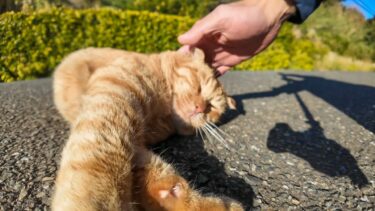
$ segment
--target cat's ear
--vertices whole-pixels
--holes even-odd
[[[236,105],[236,101],[231,97],[227,97],[227,103],[229,108],[233,110],[237,110]]]
[[[181,183],[177,183],[170,189],[165,189],[159,190],[159,196],[160,198],[165,199],[170,196],[171,197],[177,198],[181,198],[183,194],[183,187]]]
[[[191,55],[195,60],[204,61],[205,57],[203,50],[187,45],[185,45],[183,46],[176,51],[178,52],[187,55]]]
[[[198,48],[194,48],[193,51],[193,58],[200,61],[204,61],[205,59],[205,55],[203,51],[204,50],[202,50]]]

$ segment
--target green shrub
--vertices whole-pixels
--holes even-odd
[[[274,42],[267,50],[258,55],[253,58],[242,63],[236,66],[235,69],[242,70],[275,70],[286,69],[289,67],[290,63],[290,56],[285,49],[283,45],[279,42]]]
[[[326,52],[317,48],[314,43],[309,40],[305,38],[296,39],[292,33],[292,24],[285,24],[281,30],[276,40],[264,51],[251,59],[244,62],[236,66],[235,69],[242,70],[280,70],[284,69],[307,70],[312,70],[315,66],[316,60],[326,53]]]
[[[299,27],[303,34],[314,32],[313,35],[329,48],[332,51],[344,56],[362,60],[371,60],[371,55],[375,54],[374,47],[366,43],[366,34],[370,33],[375,30],[369,27],[368,23],[357,9],[349,8],[344,8],[339,1],[335,1],[322,1],[322,5],[302,24]]]
[[[156,0],[125,0],[127,1],[121,0],[102,0],[101,3],[104,6],[109,6],[117,8],[125,9],[130,10],[144,10],[163,13],[166,14],[171,14],[184,16],[197,17],[201,17],[205,15],[212,10],[219,4],[224,2],[231,1],[229,0],[224,1],[210,0],[168,0],[164,1]]]
[[[214,0],[143,0],[0,0],[0,13],[8,11],[27,11],[38,10],[51,7],[66,7],[78,9],[104,7],[110,7],[120,9],[143,11],[146,10],[152,12],[156,12],[165,14],[169,14],[193,17],[202,17],[215,8],[218,4],[229,2],[235,0],[222,0],[220,1]]]
[[[7,82],[49,76],[64,56],[73,51],[90,46],[101,47],[111,47],[146,53],[177,49],[179,45],[176,38],[180,34],[189,29],[194,22],[191,18],[147,12],[115,10],[116,9],[100,9],[75,10],[69,9],[55,9],[25,13],[5,13],[0,16],[0,81]],[[277,40],[265,51],[252,59],[238,66],[238,69],[253,70],[272,69],[286,69],[292,67],[296,69],[312,69],[317,52],[314,48],[314,44],[307,40],[298,41],[293,37],[290,25],[286,25],[281,31]]]
[[[177,16],[161,15],[155,13],[131,11],[124,11],[109,9],[69,10],[71,9],[55,9],[48,11],[41,11],[27,14],[25,13],[6,13],[0,16],[0,76],[2,81],[7,81],[20,80],[48,76],[65,55],[75,50],[91,46],[102,47],[111,47],[125,49],[132,51],[145,52],[156,52],[168,49],[177,49],[179,45],[177,44],[176,36],[186,30],[193,24],[193,20],[189,18],[182,18]]]

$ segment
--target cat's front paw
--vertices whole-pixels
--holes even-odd
[[[239,202],[231,201],[233,202],[230,202],[226,205],[228,205],[228,211],[244,211],[244,209],[241,204],[237,203]]]

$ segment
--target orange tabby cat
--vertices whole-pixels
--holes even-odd
[[[52,210],[135,210],[139,209],[154,210],[243,210],[236,202],[223,198],[205,197],[190,188],[185,180],[177,174],[173,168],[159,157],[146,149],[146,145],[156,143],[165,139],[173,133],[190,134],[196,129],[218,120],[228,106],[232,105],[231,99],[227,97],[221,85],[215,78],[211,69],[205,65],[203,51],[197,50],[191,54],[172,52],[148,55],[126,52],[122,50],[89,48],[75,52],[66,58],[58,67],[54,76],[54,93],[56,106],[65,119],[71,123],[71,134],[64,148],[56,182],[56,189],[52,204]]]

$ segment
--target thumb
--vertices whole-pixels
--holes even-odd
[[[216,30],[216,23],[218,22],[217,18],[218,18],[216,14],[211,13],[202,19],[196,22],[190,30],[183,34],[178,37],[178,40],[180,44],[185,45],[189,45],[194,46],[198,44],[203,38],[206,35],[210,34]]]
[[[189,45],[194,46],[198,44],[202,39],[204,35],[201,31],[193,27],[189,31],[183,34],[178,37],[178,42],[183,45]]]

